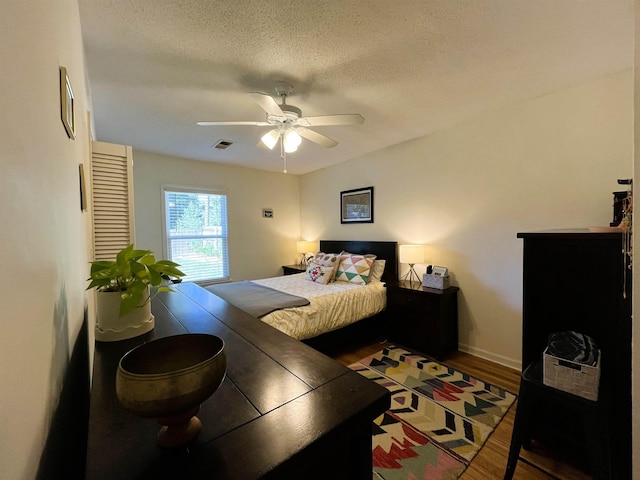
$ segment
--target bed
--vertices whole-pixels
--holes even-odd
[[[305,273],[255,280],[249,282],[235,282],[231,284],[213,285],[206,289],[288,335],[299,340],[307,341],[361,322],[366,319],[377,318],[386,307],[386,283],[398,280],[397,242],[367,241],[336,241],[320,240],[320,252],[339,254],[344,251],[356,255],[375,255],[376,260],[384,260],[384,269],[380,275],[379,281],[371,281],[365,285],[344,281],[338,281],[324,284],[307,280]],[[278,300],[278,305],[269,303],[271,299]]]

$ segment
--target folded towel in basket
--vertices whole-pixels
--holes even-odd
[[[548,348],[547,353],[556,357],[578,363],[594,366],[598,358],[598,348],[594,340],[590,337],[584,334],[573,331],[565,331],[563,332],[556,332],[549,335],[548,340]]]

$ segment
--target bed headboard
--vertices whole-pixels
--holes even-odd
[[[374,241],[320,240],[320,251],[327,253],[338,253],[345,251],[356,254],[375,254],[377,258],[386,260],[385,269],[381,280],[390,283],[398,281],[398,246],[397,242]]]

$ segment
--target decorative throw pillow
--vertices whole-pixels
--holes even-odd
[[[326,284],[330,282],[333,276],[334,272],[333,266],[323,266],[312,261],[308,265],[305,278],[315,283]]]
[[[309,261],[326,267],[330,267],[334,268],[329,281],[333,281],[335,278],[335,274],[339,265],[341,257],[339,254],[319,252]]]
[[[344,257],[352,255],[357,255],[372,259],[373,263],[371,267],[370,276],[368,283],[381,281],[382,275],[383,275],[386,262],[386,260],[376,260],[377,256],[374,254],[354,254],[343,250],[340,255]]]
[[[336,275],[336,281],[344,281],[364,285],[369,282],[370,272],[375,256],[353,255],[342,255],[341,260]]]

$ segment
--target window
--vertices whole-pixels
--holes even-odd
[[[188,281],[215,281],[228,279],[227,197],[225,193],[173,187],[164,187],[165,211],[165,228],[167,251],[167,258],[179,264],[181,269],[186,275],[183,280]]]

